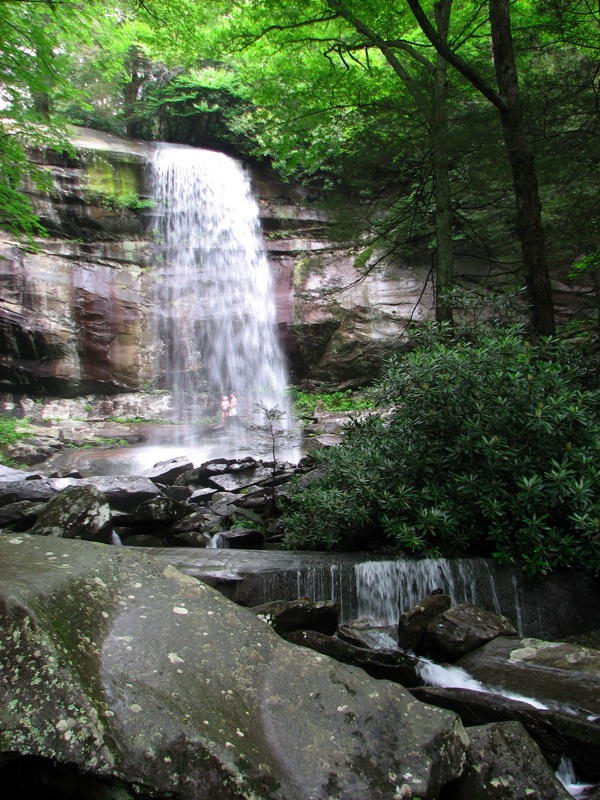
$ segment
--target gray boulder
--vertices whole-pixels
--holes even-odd
[[[145,533],[162,529],[185,518],[190,512],[190,507],[178,501],[166,496],[157,496],[144,501],[136,509],[132,516],[133,524],[138,528],[143,528]]]
[[[396,647],[395,632],[392,628],[383,628],[374,618],[366,616],[358,618],[339,626],[336,632],[336,636],[340,639],[355,646],[370,649],[388,649]]]
[[[571,800],[571,796],[557,779],[553,771],[544,759],[538,747],[519,722],[502,722],[467,729],[470,741],[466,767],[461,777],[446,788],[443,796],[445,800],[540,800]]]
[[[421,650],[434,659],[454,661],[499,636],[517,636],[517,631],[507,618],[469,603],[462,603],[434,617],[427,625],[421,643]]]
[[[63,488],[62,481],[71,481],[73,485],[88,483],[93,485],[106,496],[111,508],[126,512],[133,512],[142,502],[163,494],[150,479],[137,476],[99,476],[76,481],[72,479],[57,479],[52,481],[52,485],[59,490]]]
[[[232,473],[228,472],[221,474],[215,474],[210,476],[209,480],[210,484],[221,491],[230,492],[237,492],[259,483],[269,480],[272,476],[272,471],[263,467],[257,465],[254,468]]]
[[[64,447],[63,443],[52,437],[37,437],[6,446],[6,450],[9,457],[17,462],[30,466],[42,463]]]
[[[193,504],[199,505],[204,503],[211,499],[216,494],[217,490],[213,488],[207,487],[202,487],[193,491],[189,498],[189,502]]]
[[[398,626],[398,645],[404,649],[416,650],[420,644],[429,623],[436,617],[450,608],[451,604],[451,599],[449,595],[441,593],[431,593],[401,615]]]
[[[201,532],[196,530],[190,530],[188,531],[182,531],[174,533],[170,531],[166,540],[166,545],[170,547],[181,547],[204,548],[207,546],[207,538],[211,539]]]
[[[278,634],[283,635],[298,630],[313,630],[331,636],[337,628],[340,611],[340,605],[331,601],[313,601],[307,598],[303,598],[296,600],[282,601],[275,601],[251,608],[256,615],[271,626]]]
[[[536,708],[529,704],[499,694],[458,688],[425,687],[411,688],[411,692],[418,700],[457,712],[466,727],[481,725],[493,722],[516,721],[521,723],[540,748],[545,759],[555,769],[559,767],[563,755],[568,754],[573,761],[577,774],[585,780],[595,782],[600,781],[600,727],[593,721],[583,717],[551,710]]]
[[[34,502],[45,502],[49,500],[58,493],[58,489],[52,485],[52,479],[39,479],[33,478],[29,479],[10,480],[0,482],[0,506],[4,506],[18,502],[25,501]]]
[[[468,740],[457,715],[419,703],[399,686],[371,678],[361,671],[285,642],[251,612],[234,605],[212,589],[162,563],[125,549],[57,538],[52,543],[24,534],[1,534],[0,545],[0,753],[42,757],[106,779],[116,779],[153,796],[170,793],[181,800],[312,800],[323,797],[350,800],[391,800],[400,796],[436,798],[444,785],[461,774]]]
[[[142,476],[147,478],[158,484],[172,485],[179,476],[193,469],[193,463],[189,462],[185,455],[157,463],[150,469],[142,473]]]
[[[112,527],[110,507],[105,496],[92,485],[69,486],[49,502],[38,517],[34,525],[30,528],[29,533],[33,535],[92,540],[96,539]]]
[[[33,525],[39,515],[45,507],[45,503],[37,503],[24,500],[15,503],[9,504],[0,508],[0,529],[6,528],[10,526],[11,530],[25,531]]]
[[[106,496],[111,508],[126,512],[134,511],[137,506],[144,501],[163,494],[148,478],[132,476],[115,477],[111,476],[99,476],[85,479],[69,478],[50,478],[14,481],[10,482],[0,482],[0,507],[18,501],[27,500],[33,502],[44,502],[49,500],[59,493],[72,486],[93,485]]]

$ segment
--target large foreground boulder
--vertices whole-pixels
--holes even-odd
[[[362,670],[339,664],[325,656],[285,642],[250,611],[234,605],[217,592],[168,566],[122,548],[75,540],[48,539],[22,534],[1,534],[0,547],[0,776],[5,753],[15,757],[39,757],[106,780],[118,780],[142,794],[186,800],[268,800],[315,800],[319,797],[370,800],[404,797],[436,798],[445,784],[461,774],[467,743],[465,732],[456,714],[419,703],[399,686],[370,678]]]

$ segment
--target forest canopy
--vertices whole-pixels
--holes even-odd
[[[196,3],[191,0],[24,0],[0,3],[2,131],[0,137],[0,225],[33,236],[42,232],[24,193],[23,180],[48,181],[23,154],[33,148],[66,146],[65,124],[73,123],[144,139],[160,139],[213,148],[270,165],[285,179],[308,183],[322,194],[355,197],[354,211],[340,215],[340,238],[370,240],[383,254],[406,255],[428,247],[436,269],[438,320],[452,319],[453,255],[464,248],[517,285],[525,285],[533,333],[552,334],[554,327],[549,275],[564,277],[573,270],[596,272],[599,264],[599,76],[600,24],[598,6],[586,0],[504,0],[389,3],[385,0],[262,0]]]

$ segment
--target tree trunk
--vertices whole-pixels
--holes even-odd
[[[525,269],[532,332],[536,335],[552,335],[555,331],[554,312],[550,279],[547,265],[545,241],[541,218],[541,207],[534,159],[529,147],[525,131],[512,38],[509,0],[489,0],[494,65],[500,98],[503,102],[499,109],[504,140],[511,166],[516,206],[516,231],[520,242],[523,262]]]
[[[554,311],[541,218],[541,210],[535,165],[527,140],[519,94],[518,80],[512,40],[509,0],[489,0],[493,55],[498,91],[475,69],[458,55],[440,36],[425,13],[418,0],[406,0],[422,30],[437,51],[498,109],[506,148],[512,172],[517,216],[516,232],[520,242],[529,304],[529,318],[532,335],[550,335],[555,332]]]
[[[145,134],[146,123],[140,111],[139,102],[141,89],[147,79],[145,72],[147,62],[141,50],[134,45],[129,49],[125,65],[129,73],[130,79],[123,87],[124,112],[127,136],[134,138],[143,138]]]
[[[435,188],[436,228],[437,247],[436,252],[436,321],[453,322],[453,308],[448,293],[453,284],[453,247],[451,193],[449,167],[447,119],[447,62],[438,52],[434,76],[433,109],[431,124],[431,138],[433,154],[433,172]],[[435,6],[435,15],[438,32],[443,41],[447,41],[452,0],[440,0]]]

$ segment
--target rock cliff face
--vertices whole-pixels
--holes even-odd
[[[144,272],[150,265],[150,250],[145,212],[128,207],[144,198],[144,168],[151,148],[99,134],[88,135],[82,130],[75,140],[78,153],[77,160],[58,157],[48,166],[54,179],[55,193],[52,197],[33,195],[32,200],[50,236],[39,241],[37,251],[21,246],[0,233],[0,278],[2,288],[0,306],[0,385],[4,391],[68,395],[136,390],[145,378],[144,364],[145,332]]]
[[[80,128],[74,131],[75,158],[54,155],[43,160],[54,178],[55,190],[53,196],[32,195],[32,200],[50,236],[39,241],[37,251],[21,246],[0,231],[0,392],[70,396],[132,392],[151,384],[156,376],[151,349],[148,316],[150,277],[156,257],[152,243],[153,214],[148,197],[147,164],[153,153],[153,144],[135,142]],[[368,250],[342,251],[328,240],[328,219],[303,188],[286,185],[267,174],[252,169],[253,186],[259,201],[266,244],[275,277],[279,329],[293,380],[314,385],[349,386],[367,383],[377,376],[382,361],[396,349],[406,321],[432,316],[433,300],[427,278],[431,265],[426,257],[413,263],[381,265],[360,281],[360,269],[374,257]],[[475,280],[481,268],[464,261],[457,268]]]

